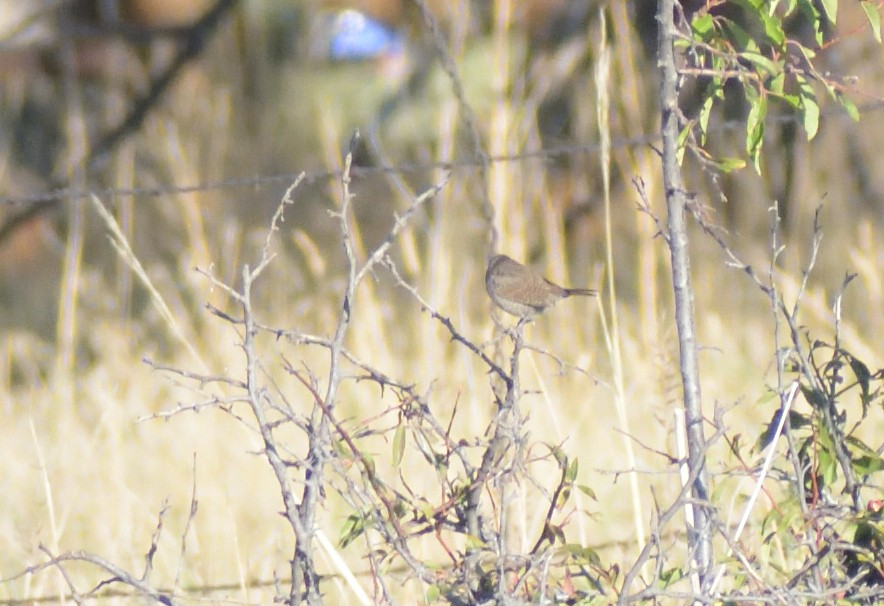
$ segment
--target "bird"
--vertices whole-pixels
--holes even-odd
[[[571,296],[594,296],[598,293],[594,290],[579,288],[564,288],[543,277],[541,274],[506,255],[498,254],[490,259],[485,276],[486,291],[497,307],[523,321],[531,320],[561,300]]]

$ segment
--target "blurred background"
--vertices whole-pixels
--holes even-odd
[[[529,328],[529,338],[589,373],[565,373],[541,356],[532,375],[545,399],[532,414],[534,437],[564,442],[588,463],[580,468],[601,498],[588,508],[610,522],[601,533],[578,524],[614,560],[631,552],[629,516],[614,505],[622,488],[607,474],[624,466],[612,408],[613,373],[622,372],[629,404],[642,438],[667,450],[671,410],[680,397],[666,248],[651,217],[639,211],[635,180],[642,180],[656,216],[665,220],[659,171],[655,9],[649,0],[609,3],[592,0],[326,0],[0,0],[0,413],[1,544],[0,578],[41,557],[36,545],[96,551],[124,565],[140,566],[162,501],[169,502],[180,533],[194,484],[203,502],[185,569],[192,584],[234,584],[223,593],[261,602],[248,583],[284,570],[289,541],[277,518],[279,492],[254,450],[256,437],[223,415],[178,415],[166,423],[136,419],[203,397],[199,391],[146,366],[143,360],[242,377],[236,335],[204,311],[206,301],[232,312],[237,309],[194,268],[199,266],[235,287],[244,263],[256,264],[279,199],[301,171],[306,173],[273,243],[278,256],[256,288],[265,325],[328,336],[335,326],[346,274],[338,224],[327,212],[340,206],[342,157],[356,128],[362,136],[353,159],[354,224],[362,260],[419,192],[450,173],[450,181],[392,249],[405,278],[477,343],[491,338],[493,326],[482,284],[486,257],[492,248],[537,266],[556,282],[600,288],[619,314],[623,356],[618,362],[604,339],[610,308],[568,301]],[[858,123],[824,99],[819,133],[811,143],[787,108],[771,103],[761,169],[721,174],[685,156],[686,183],[703,217],[763,276],[770,270],[770,208],[778,203],[781,255],[771,272],[787,299],[798,291],[818,206],[825,239],[803,302],[801,324],[832,340],[833,304],[847,273],[857,274],[841,305],[844,346],[874,369],[884,363],[879,335],[884,334],[884,165],[884,58],[858,6],[844,5],[819,59],[861,109]],[[776,407],[771,397],[775,340],[768,300],[697,228],[692,245],[706,402],[736,408],[734,423],[754,436]],[[396,376],[430,389],[441,412],[463,401],[455,427],[465,435],[482,435],[493,407],[483,370],[390,281],[379,277],[362,288],[348,348]],[[712,114],[708,148],[714,156],[742,156],[747,103],[733,93]],[[111,246],[89,194],[111,211],[156,292],[152,293]],[[600,123],[611,133],[613,267],[607,268]],[[62,588],[55,576],[0,587],[0,597],[27,597]],[[686,116],[696,115],[702,83],[687,81],[681,97]],[[341,397],[355,416],[377,412],[355,388]],[[278,344],[278,350],[321,368],[324,355]],[[813,42],[809,25],[795,16],[789,34]],[[174,570],[179,547],[168,547],[167,574]],[[157,310],[159,295],[175,317],[174,325]],[[329,505],[329,535],[342,520]],[[602,54],[610,53],[610,71],[599,75]],[[647,452],[642,467],[666,464]],[[270,361],[281,355],[268,343]]]

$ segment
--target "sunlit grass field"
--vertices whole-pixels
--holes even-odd
[[[33,256],[5,265],[0,313],[17,320],[3,323],[0,335],[0,579],[64,551],[90,551],[139,577],[156,534],[151,584],[193,592],[213,603],[269,604],[289,574],[293,538],[281,515],[280,489],[261,453],[263,445],[242,404],[171,412],[230,395],[224,383],[198,383],[166,369],[244,380],[242,334],[206,309],[207,303],[235,316],[239,308],[204,273],[239,288],[243,264],[256,265],[282,194],[301,169],[313,176],[297,187],[270,244],[275,257],[255,285],[255,314],[269,328],[330,337],[341,312],[347,267],[334,210],[341,206],[341,178],[317,174],[340,171],[351,133],[376,109],[373,66],[258,64],[247,95],[244,74],[257,63],[223,30],[199,65],[185,74],[137,136],[114,153],[103,177],[117,189],[208,183],[257,175],[293,175],[255,187],[232,186],[195,192],[97,198],[114,214],[147,278],[134,274],[132,258],[116,253],[92,199],[66,202],[37,239]],[[639,55],[628,21],[615,10],[609,25],[618,35],[606,84],[610,99],[612,193],[606,214],[600,153],[577,153],[555,160],[523,159],[441,169],[429,165],[472,155],[457,103],[445,86],[402,107],[393,128],[378,131],[388,159],[425,165],[398,182],[380,172],[354,174],[351,226],[362,263],[417,194],[450,174],[440,192],[396,239],[390,252],[404,278],[464,336],[501,360],[512,345],[497,328],[483,284],[491,230],[498,232],[497,250],[534,264],[557,283],[600,289],[599,299],[568,299],[527,327],[521,377],[527,438],[538,456],[555,444],[580,461],[579,481],[595,494],[574,494],[567,531],[570,540],[596,548],[603,559],[626,569],[637,554],[635,515],[650,525],[656,505],[671,502],[680,486],[673,467],[675,422],[681,390],[666,246],[651,218],[638,210],[633,178],[641,178],[663,220],[658,159],[651,145],[619,145],[628,137],[654,134],[656,84],[646,77],[654,61]],[[799,321],[813,338],[834,342],[834,304],[846,273],[855,273],[840,306],[840,344],[875,370],[884,364],[884,247],[878,210],[854,203],[853,184],[843,181],[841,128],[864,128],[861,154],[880,165],[880,110],[857,127],[833,112],[816,141],[800,145],[799,204],[791,199],[777,234],[785,248],[770,275],[786,302],[794,303],[810,256],[814,211],[821,202],[822,246],[801,301]],[[693,271],[704,405],[710,420],[721,407],[729,434],[756,441],[775,411],[775,352],[788,338],[775,342],[773,314],[765,296],[698,227],[692,231]],[[423,393],[456,440],[483,437],[495,411],[489,370],[382,269],[358,286],[346,346],[353,355]],[[562,76],[527,62],[525,47],[495,29],[492,39],[453,51],[458,59],[492,65],[490,82],[464,75],[465,98],[476,106],[483,145],[492,158],[545,146],[533,113],[542,90],[570,82],[572,121],[582,143],[599,141],[599,89],[591,68],[599,40],[596,29],[583,35],[584,53]],[[771,180],[782,168],[772,140],[767,174],[727,176],[728,202],[718,201],[707,178],[697,170],[690,185],[731,247],[762,276],[769,276]],[[397,423],[396,399],[369,383],[349,382],[338,395],[338,414],[354,426],[375,429],[362,443],[388,481],[431,496],[438,479],[413,448],[395,466],[390,429]],[[260,334],[263,370],[296,409],[310,410],[312,398],[283,364],[311,370],[323,382],[329,352]],[[533,544],[549,504],[541,494],[554,467],[538,460],[516,498],[517,544]],[[0,601],[67,595],[70,588],[56,569],[0,583]],[[330,490],[319,514],[321,531],[335,543],[351,510]],[[715,476],[720,504],[732,503],[734,519],[751,482],[734,477]],[[67,569],[82,592],[107,576],[82,563]],[[712,474],[738,466],[726,441],[711,448]],[[331,603],[350,603],[347,587],[332,578],[324,588]],[[340,551],[356,574],[366,570],[361,544]],[[403,573],[400,600],[418,602],[423,588]],[[441,567],[451,564],[435,542],[427,539],[424,558]],[[884,424],[874,413],[860,432],[874,443]],[[125,105],[108,103],[98,122],[114,122]],[[637,476],[641,510],[636,514],[629,478]],[[294,433],[286,448],[297,455],[305,450]]]

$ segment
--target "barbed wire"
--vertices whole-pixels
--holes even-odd
[[[246,176],[189,184],[128,188],[102,187],[81,189],[59,188],[24,196],[0,197],[0,206],[24,206],[82,199],[94,195],[105,198],[136,197],[154,197],[241,188],[255,188],[274,183],[288,184],[302,173],[294,170],[286,173]],[[411,174],[436,170],[447,170],[454,171],[467,168],[479,168],[484,160],[469,157],[446,162],[405,162],[392,165],[362,166],[352,168],[353,176],[368,176],[387,173]],[[600,143],[573,143],[556,145],[536,150],[530,150],[515,154],[491,156],[485,160],[493,164],[534,160],[548,161],[565,156],[596,154],[600,149]],[[619,149],[650,145],[659,140],[659,134],[612,140],[612,148]],[[341,170],[306,171],[305,182],[310,183],[341,178]],[[709,133],[739,130],[745,128],[741,121],[730,121],[709,129]],[[847,118],[846,113],[839,107],[831,107],[821,113],[821,118]],[[861,113],[866,114],[884,110],[884,102],[874,102],[860,108]],[[790,115],[769,117],[769,123],[799,122],[800,118]]]
[[[110,187],[90,189],[59,188],[28,196],[0,198],[0,205],[25,205],[64,200],[74,200],[93,195],[122,197],[141,196],[154,197],[225,189],[255,187],[273,183],[291,183],[302,171],[232,178],[187,185],[181,185],[127,188]],[[386,173],[410,174],[436,170],[454,170],[481,166],[482,160],[467,157],[447,162],[405,162],[394,165],[354,166],[350,171],[355,177]],[[600,147],[598,143],[560,145],[522,153],[489,157],[491,163],[514,162],[535,159],[547,160],[569,155],[591,154],[597,152]],[[309,183],[342,177],[340,170],[306,171],[305,182]],[[649,136],[619,141],[619,148],[649,144],[659,137]]]

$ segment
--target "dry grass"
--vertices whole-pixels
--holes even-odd
[[[203,310],[203,302],[233,310],[225,296],[191,268],[198,266],[233,284],[243,263],[256,263],[279,192],[270,186],[141,199],[116,205],[116,219],[156,292],[151,295],[101,236],[107,229],[92,208],[83,204],[61,251],[47,253],[66,264],[60,281],[44,285],[43,296],[57,298],[58,338],[7,328],[0,338],[0,475],[2,479],[0,579],[46,558],[38,544],[52,552],[87,549],[138,575],[165,502],[168,506],[151,580],[161,587],[222,587],[208,595],[213,603],[269,603],[276,591],[254,584],[287,577],[293,540],[280,515],[279,488],[260,453],[257,434],[216,409],[140,420],[225,390],[212,384],[200,389],[141,361],[242,379],[243,359],[234,330]],[[580,462],[579,483],[593,487],[595,501],[577,493],[567,533],[574,542],[597,547],[605,560],[627,567],[637,553],[621,419],[616,413],[618,374],[646,522],[656,502],[667,504],[679,489],[672,467],[657,451],[674,453],[672,409],[679,406],[680,391],[664,247],[648,217],[634,211],[637,195],[625,181],[640,174],[656,202],[659,196],[656,158],[647,148],[613,150],[612,267],[607,267],[599,213],[566,219],[569,203],[594,196],[600,188],[585,157],[568,159],[568,171],[533,160],[490,164],[485,174],[471,168],[454,171],[448,185],[393,250],[407,278],[431,304],[477,344],[495,337],[483,286],[484,251],[490,228],[480,210],[485,195],[494,209],[500,250],[524,259],[539,258],[552,280],[618,290],[614,299],[567,301],[527,328],[527,340],[567,364],[535,350],[523,353],[523,408],[538,456],[546,444],[559,444]],[[128,146],[112,158],[113,185],[124,188],[162,183],[195,183],[295,167],[338,169],[352,114],[338,110],[363,92],[340,90],[354,79],[293,102],[284,65],[257,75],[271,89],[251,116],[237,87],[195,72],[181,81],[134,146],[150,158],[148,171]],[[347,346],[355,355],[427,393],[436,416],[452,420],[452,435],[469,440],[484,433],[494,410],[485,367],[381,272],[358,290]],[[774,381],[772,319],[763,295],[742,273],[726,267],[720,251],[698,231],[693,237],[701,359],[705,406],[727,406],[730,431],[754,442],[776,407],[768,392]],[[258,315],[267,326],[329,336],[340,309],[344,265],[334,221],[324,213],[340,195],[340,185],[332,179],[300,188],[273,243],[277,256],[256,286]],[[808,205],[828,191],[823,260],[804,299],[801,323],[821,338],[832,339],[832,299],[845,271],[859,274],[844,300],[842,345],[874,368],[882,367],[884,241],[872,216],[841,222],[838,178],[809,168],[818,178],[808,188]],[[482,90],[482,136],[489,155],[506,155],[541,146],[538,128],[526,106],[533,91],[559,85],[544,79],[552,70],[534,74],[522,91],[520,44],[511,44],[501,20],[485,50],[494,68],[490,91],[465,78],[468,100]],[[623,138],[644,132],[647,108],[637,102],[652,89],[624,14],[611,19],[620,45],[613,48],[613,137]],[[360,259],[410,201],[395,183],[369,176],[353,184]],[[282,369],[282,356],[323,376],[328,353],[264,336],[260,344],[266,370],[295,406],[312,404],[300,385]],[[423,135],[405,143],[424,158],[446,162],[470,151],[456,135],[459,113],[447,99],[426,118],[417,113]],[[339,416],[385,428],[395,425],[395,400],[371,385],[354,384],[339,393]],[[794,298],[810,234],[804,210],[797,210],[777,282],[788,302]],[[0,601],[65,594],[66,585],[55,571],[0,584]],[[516,542],[532,544],[548,505],[528,482],[513,506],[522,528]],[[594,140],[595,91],[576,88],[573,120]],[[405,460],[401,473],[416,493],[432,494],[437,480],[421,460]],[[730,237],[763,274],[767,265],[765,239],[737,229]],[[322,529],[334,541],[350,511],[331,493],[321,513]],[[364,445],[395,482],[389,435],[377,435]],[[244,58],[222,40],[211,50],[224,66],[244,66]],[[721,479],[723,503],[751,490],[747,482]],[[102,579],[94,568],[71,567],[81,591]],[[713,472],[735,465],[724,443],[712,449]],[[619,319],[619,360],[605,340],[614,309]],[[298,80],[302,86],[326,86],[331,80],[323,70]],[[327,598],[347,603],[353,598],[342,585],[330,584]],[[413,581],[404,584],[401,600],[418,600],[423,588]],[[825,136],[806,150],[806,162],[819,164]],[[359,547],[343,551],[351,568],[364,571]],[[552,470],[542,461],[528,471],[542,484]],[[444,566],[447,562],[429,540],[426,557]],[[771,202],[765,197],[743,212],[763,214]],[[871,437],[884,429],[880,417],[865,427]],[[594,32],[586,33],[587,53],[595,52]],[[192,495],[199,511],[187,527]],[[398,140],[386,151],[396,158]]]

